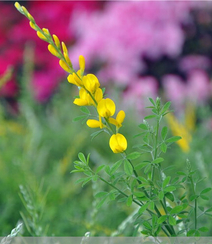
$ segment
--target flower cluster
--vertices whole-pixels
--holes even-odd
[[[100,87],[100,83],[98,79],[94,74],[90,74],[84,75],[85,65],[85,59],[81,54],[79,57],[79,70],[75,71],[69,56],[68,50],[64,42],[60,42],[59,38],[55,34],[51,35],[49,30],[45,28],[40,28],[36,23],[33,17],[24,6],[22,6],[16,1],[15,6],[19,12],[26,16],[29,20],[30,27],[36,31],[39,38],[48,43],[48,49],[51,54],[59,58],[59,64],[63,70],[69,73],[67,79],[69,83],[76,85],[79,89],[79,97],[74,100],[74,104],[81,106],[94,106],[98,114],[98,120],[91,119],[87,120],[87,125],[92,128],[99,128],[107,130],[111,135],[109,143],[111,150],[115,153],[121,153],[125,151],[127,147],[127,140],[122,134],[118,133],[120,127],[121,127],[125,117],[125,112],[122,110],[118,112],[116,118],[111,117],[115,114],[116,108],[114,101],[108,98],[103,98],[103,91]],[[114,131],[113,125],[116,127]]]

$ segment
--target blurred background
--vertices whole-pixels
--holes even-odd
[[[80,176],[69,172],[73,169],[73,161],[77,159],[78,152],[91,153],[91,162],[94,168],[104,163],[113,163],[119,158],[110,152],[107,135],[102,135],[91,141],[90,134],[95,131],[79,121],[73,122],[74,118],[81,115],[80,110],[72,103],[77,90],[67,82],[65,73],[58,64],[58,60],[48,52],[46,43],[38,38],[34,30],[29,27],[28,20],[15,9],[13,1],[0,1],[0,175],[0,236],[8,235],[18,223],[24,222],[23,235],[42,236],[83,236],[87,231],[95,236],[132,235],[133,229],[129,216],[135,211],[121,203],[109,203],[96,210],[97,203],[94,197],[99,188],[107,190],[104,186],[91,182],[83,187],[74,183]],[[131,1],[118,2],[108,1],[25,1],[20,3],[27,8],[40,27],[48,28],[51,34],[55,34],[67,44],[74,67],[78,69],[78,55],[84,55],[86,62],[86,73],[92,72],[98,77],[102,86],[106,87],[107,95],[114,99],[119,109],[124,109],[127,113],[125,124],[121,130],[126,136],[129,142],[128,152],[132,151],[132,147],[140,138],[132,138],[139,133],[138,124],[149,111],[145,108],[148,104],[148,97],[161,97],[163,102],[171,100],[174,117],[168,117],[166,122],[170,127],[170,133],[180,135],[184,138],[180,143],[173,146],[164,157],[167,165],[173,165],[179,170],[185,169],[185,159],[189,159],[193,167],[198,169],[201,178],[207,177],[202,186],[211,186],[210,172],[212,172],[211,158],[212,124],[211,110],[212,106],[212,3],[204,1]],[[209,201],[205,201],[205,206],[210,206]]]

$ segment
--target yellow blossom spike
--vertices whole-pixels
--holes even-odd
[[[63,68],[66,72],[71,73],[72,73],[72,71],[68,65],[66,64],[67,63],[62,60],[60,60],[59,63],[62,69]]]
[[[68,56],[68,50],[64,42],[62,42],[62,47],[64,55],[66,53]]]
[[[88,119],[90,120],[87,120],[86,125],[87,123],[88,127],[93,128],[100,128],[101,126],[101,125],[100,121],[92,119]]]
[[[118,133],[113,135],[112,135],[110,139],[109,143],[111,150],[115,153],[120,153],[124,152],[127,148],[127,141],[126,139],[122,134]]]
[[[84,56],[80,55],[79,58],[79,65],[81,73],[83,74],[85,69],[85,60]]]
[[[83,82],[84,86],[87,90],[93,94],[96,90],[98,87],[99,89],[100,84],[97,77],[96,76],[92,74],[89,74],[83,77]]]
[[[37,31],[37,36],[41,39],[48,42],[47,38],[39,31]]]
[[[31,21],[29,23],[31,28],[35,30],[37,30],[37,28],[35,24]]]
[[[60,46],[60,42],[58,37],[54,34],[52,36],[54,40],[56,46],[60,49],[61,47]]]
[[[48,47],[49,52],[53,55],[59,58],[60,58],[60,56],[58,52],[52,44],[49,44]]]
[[[35,21],[33,17],[29,12],[27,15],[30,21],[33,21],[31,22],[35,23]]]
[[[103,117],[108,118],[114,115],[116,107],[115,108],[115,104],[112,99],[107,98],[105,99],[103,99],[98,103],[97,110],[100,116]]]

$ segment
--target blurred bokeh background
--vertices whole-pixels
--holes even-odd
[[[23,235],[83,236],[87,231],[95,235],[111,235],[119,230],[116,234],[132,235],[133,229],[130,220],[126,220],[134,210],[119,203],[108,203],[96,211],[95,191],[104,186],[94,183],[82,187],[74,183],[78,179],[78,175],[70,174],[79,151],[89,154],[94,168],[103,163],[113,163],[118,157],[110,152],[107,135],[102,135],[91,142],[90,134],[95,131],[86,127],[81,121],[73,122],[74,118],[80,115],[80,110],[72,103],[77,90],[66,81],[66,73],[59,67],[57,58],[52,56],[47,49],[47,44],[38,38],[34,30],[29,27],[28,20],[15,9],[13,1],[0,1],[0,175],[0,236],[7,235],[19,223],[24,221]],[[107,95],[115,100],[119,109],[124,109],[127,113],[125,124],[122,130],[129,142],[129,152],[137,139],[132,138],[139,131],[137,125],[148,112],[145,108],[148,104],[148,97],[161,97],[164,102],[171,100],[174,117],[166,120],[170,127],[170,133],[180,133],[184,140],[181,144],[175,146],[165,155],[166,165],[173,165],[178,169],[183,170],[187,157],[202,177],[207,177],[202,186],[211,186],[210,172],[212,172],[211,160],[212,122],[211,112],[212,104],[212,3],[204,1],[116,1],[25,1],[20,3],[27,8],[40,27],[48,28],[51,34],[55,34],[67,44],[74,67],[78,68],[78,56],[82,54],[86,61],[86,73],[92,72],[97,75],[103,87],[107,88]]]

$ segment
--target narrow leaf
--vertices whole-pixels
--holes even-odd
[[[146,119],[144,120],[155,118],[158,116],[156,115],[149,115],[143,118]]]
[[[176,219],[174,217],[170,216],[169,216],[168,220],[170,225],[176,225]]]
[[[88,114],[90,114],[90,112],[88,108],[84,106],[83,105],[80,109],[83,113]]]
[[[123,163],[123,159],[122,159],[118,161],[111,167],[111,172],[110,170],[111,174],[114,174],[122,164]]]
[[[164,159],[160,157],[161,158],[157,158],[150,163],[155,164],[157,164],[162,162],[163,160],[164,162]]]
[[[183,138],[179,136],[174,136],[166,140],[167,143],[172,143],[177,141]]]
[[[139,158],[141,154],[138,152],[134,152],[130,153],[128,156],[127,154],[127,159],[132,160]]]
[[[76,122],[80,120],[84,119],[88,116],[87,115],[83,115],[81,116],[76,117],[71,121]]]
[[[79,152],[81,153],[78,153],[78,157],[81,161],[82,162],[85,164],[87,164],[87,161],[83,153]]]
[[[164,126],[161,131],[161,136],[164,141],[166,137],[168,132],[168,128],[165,126]]]
[[[201,191],[200,195],[205,194],[208,192],[212,190],[212,188],[208,188],[204,189],[203,191]]]
[[[144,130],[148,130],[148,126],[147,125],[142,123],[142,124],[139,125],[140,128]]]
[[[127,175],[133,175],[133,168],[131,164],[128,162],[130,161],[124,160],[124,170]]]

